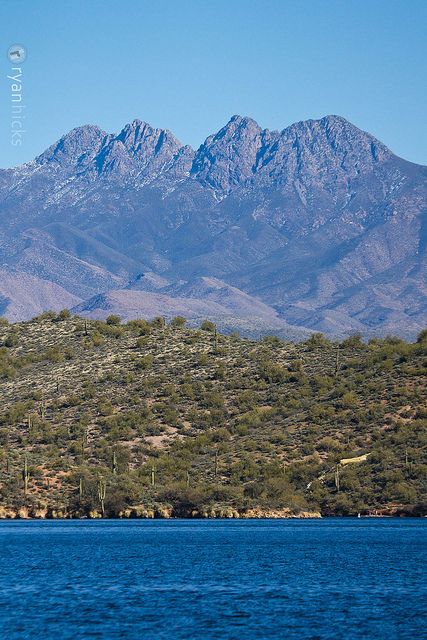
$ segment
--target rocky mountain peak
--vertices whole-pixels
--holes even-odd
[[[260,149],[263,145],[263,129],[251,118],[235,115],[230,120],[218,133],[209,136],[197,152],[193,163],[192,174],[197,176],[199,181],[210,186],[215,189],[228,193],[233,187],[243,184],[252,177]]]
[[[161,154],[174,155],[182,146],[181,142],[167,129],[154,128],[140,120],[136,119],[131,123],[126,125],[118,135],[117,140],[121,141],[130,153],[145,159],[150,153],[156,155]]]
[[[60,140],[53,144],[42,154],[35,159],[38,164],[57,163],[60,165],[80,164],[84,164],[91,160],[99,151],[105,140],[109,137],[107,133],[95,125],[84,125],[75,128],[60,138]]]
[[[310,120],[299,122],[288,127],[282,131],[281,136],[285,142],[292,140],[293,144],[305,149],[309,154],[325,154],[330,157],[334,157],[337,164],[345,160],[347,165],[354,160],[371,165],[375,162],[387,160],[392,154],[388,148],[369,133],[361,130],[341,116],[329,115],[317,120]]]
[[[116,138],[112,138],[99,152],[95,159],[95,163],[98,174],[106,176],[114,175],[125,178],[128,175],[133,173],[136,167],[122,141]]]
[[[346,182],[350,178],[377,170],[383,163],[391,158],[392,154],[387,147],[366,132],[362,131],[342,117],[330,115],[318,120],[309,120],[298,122],[284,129],[277,135],[273,132],[264,131],[265,147],[259,155],[256,178],[259,184],[273,181],[278,185],[294,185],[297,180],[299,190],[301,184],[310,185],[326,186],[330,179]],[[266,140],[268,132],[271,139]],[[304,197],[300,190],[300,196]]]
[[[237,131],[241,130],[245,130],[254,132],[258,131],[259,133],[262,129],[255,120],[247,116],[233,115],[227,124],[214,137],[218,136],[218,137],[222,136],[226,134],[233,136]]]
[[[196,154],[191,173],[201,183],[225,194],[229,193],[239,186],[265,182],[274,178],[278,184],[291,183],[303,176],[304,180],[315,180],[328,174],[355,176],[375,169],[376,165],[389,159],[392,155],[386,146],[367,133],[357,128],[341,116],[329,115],[317,120],[309,120],[296,123],[284,129],[280,132],[263,129],[251,118],[235,115],[215,134],[208,137]]]
[[[117,179],[127,179],[142,172],[146,178],[155,177],[162,168],[168,166],[177,155],[181,167],[182,161],[179,152],[183,151],[183,146],[180,142],[170,131],[151,127],[148,123],[135,119],[121,130],[119,134],[108,134],[97,126],[86,125],[73,129],[50,147],[40,156],[36,159],[36,163],[49,169],[53,168],[62,169],[67,173],[71,171]],[[186,150],[185,156],[192,155]],[[186,170],[190,169],[186,160]]]

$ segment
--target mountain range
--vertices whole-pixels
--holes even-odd
[[[183,144],[168,130],[157,129],[137,119],[112,135],[91,124],[73,129],[34,160],[22,166],[0,170],[0,313],[13,321],[27,319],[44,310],[68,307],[86,317],[103,317],[116,312],[123,318],[185,315],[193,325],[208,317],[222,329],[256,337],[270,333],[297,340],[315,330],[338,338],[357,331],[365,336],[393,333],[411,338],[427,324],[427,168],[398,158],[382,143],[338,115],[300,122],[279,131],[263,130],[252,118],[235,116],[217,133],[209,136],[197,151]]]

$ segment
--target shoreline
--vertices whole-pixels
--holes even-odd
[[[298,513],[293,513],[286,509],[280,510],[255,510],[239,511],[233,508],[213,510],[209,512],[202,512],[194,511],[186,513],[174,513],[172,509],[168,508],[152,509],[148,508],[130,508],[118,514],[110,515],[103,515],[98,511],[92,511],[86,514],[47,509],[29,509],[24,507],[19,509],[0,508],[0,520],[106,520],[115,519],[119,520],[190,519],[195,520],[238,519],[318,519],[322,517],[319,511],[302,511]]]
[[[123,513],[116,515],[103,515],[98,512],[92,512],[88,514],[70,513],[60,511],[38,510],[33,512],[23,508],[18,510],[0,508],[0,521],[38,521],[42,520],[49,521],[59,520],[76,521],[86,520],[95,521],[122,520],[293,520],[314,520],[336,518],[366,519],[391,518],[401,519],[406,518],[420,519],[427,517],[425,514],[412,513],[408,511],[385,512],[353,514],[322,514],[318,511],[304,511],[297,513],[291,513],[286,510],[278,511],[263,510],[240,512],[233,510],[219,512],[215,514],[201,513],[196,512],[179,514],[167,511],[148,510],[138,513],[133,510],[129,513]]]

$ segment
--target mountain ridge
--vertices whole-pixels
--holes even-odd
[[[189,288],[197,278],[215,278],[264,304],[286,323],[342,336],[356,329],[366,335],[395,331],[411,338],[424,326],[427,313],[426,268],[427,225],[426,220],[426,168],[396,157],[383,143],[339,116],[332,115],[316,120],[300,121],[280,131],[263,130],[252,118],[236,116],[195,150],[179,141],[170,131],[154,128],[137,118],[116,134],[107,133],[95,125],[85,125],[68,132],[30,163],[0,172],[0,263],[3,269],[11,269],[50,281],[82,300],[113,290],[129,290],[129,283],[141,273],[151,272],[171,283],[185,282]]]

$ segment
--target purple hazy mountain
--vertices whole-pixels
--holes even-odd
[[[427,245],[426,168],[398,158],[380,142],[337,115],[298,123],[279,131],[264,130],[251,118],[234,116],[219,132],[208,137],[197,151],[181,144],[172,133],[135,120],[115,136],[90,125],[75,128],[28,165],[0,171],[0,257],[1,263],[0,312],[13,319],[30,317],[36,309],[77,305],[78,313],[103,316],[108,312],[119,312],[126,317],[181,313],[195,322],[206,315],[224,327],[252,335],[273,332],[293,338],[306,336],[308,328],[339,336],[356,331],[366,335],[390,333],[413,336],[427,324]]]

